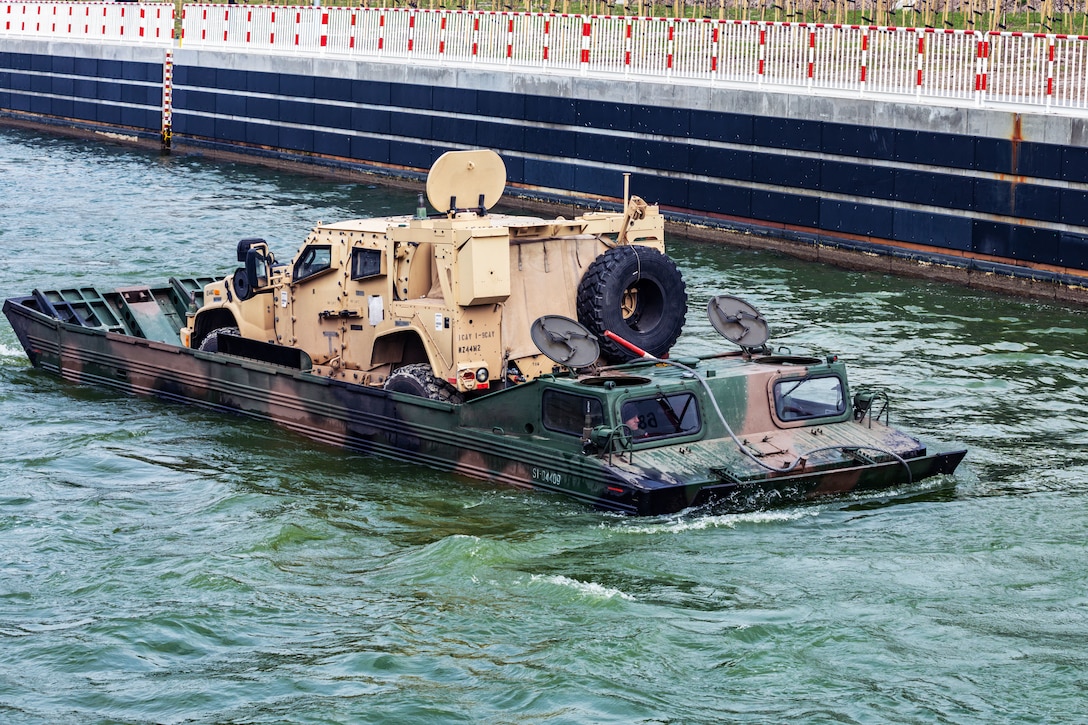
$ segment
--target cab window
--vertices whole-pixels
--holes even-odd
[[[293,273],[293,281],[299,281],[325,270],[331,268],[331,246],[310,246],[305,249],[296,262]]]
[[[633,437],[637,440],[692,434],[698,432],[701,426],[699,409],[694,395],[689,393],[671,394],[625,401],[621,408],[621,421],[631,429]]]
[[[845,412],[845,398],[842,380],[836,376],[819,377],[780,381],[774,384],[774,396],[776,411],[779,419],[785,422],[840,415]]]
[[[603,407],[599,399],[571,394],[553,390],[549,390],[544,393],[542,400],[542,421],[545,428],[552,431],[581,436],[586,423],[587,411],[589,416],[589,428],[604,424]]]
[[[381,275],[381,271],[382,251],[377,249],[356,248],[352,250],[351,267],[351,280],[360,280]]]

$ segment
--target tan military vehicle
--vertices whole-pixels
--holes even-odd
[[[657,208],[636,197],[625,198],[624,212],[591,212],[572,219],[550,219],[489,213],[505,191],[506,175],[503,159],[490,150],[447,152],[434,163],[426,184],[428,201],[440,213],[364,219],[317,225],[290,264],[279,264],[263,239],[239,242],[238,259],[245,264],[232,275],[205,287],[202,309],[190,313],[180,337],[186,346],[213,351],[221,349],[224,336],[303,350],[317,375],[455,402],[468,395],[551,373],[556,364],[542,354],[529,335],[532,322],[546,314],[577,318],[599,337],[609,329],[656,356],[665,356],[681,331],[686,308],[685,285],[674,263],[664,253],[663,219]],[[629,360],[634,355],[612,341],[601,339],[602,356],[611,361]]]

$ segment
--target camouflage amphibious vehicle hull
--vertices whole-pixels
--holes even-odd
[[[473,478],[559,492],[604,509],[643,515],[663,514],[714,501],[729,509],[759,508],[768,504],[899,485],[954,471],[966,452],[961,449],[933,450],[881,422],[873,396],[850,394],[843,365],[837,360],[729,353],[668,366],[645,360],[594,371],[592,375],[557,374],[498,389],[462,403],[434,400],[316,375],[304,351],[223,335],[217,353],[184,347],[180,337],[187,309],[208,280],[171,280],[169,285],[102,292],[86,289],[40,292],[6,300],[3,310],[33,365],[76,383],[97,385],[267,420],[323,443],[463,474]]]

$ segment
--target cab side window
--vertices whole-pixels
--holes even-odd
[[[587,411],[589,418],[589,427],[601,426],[604,420],[602,404],[599,399],[560,392],[553,390],[549,390],[544,393],[542,401],[542,422],[547,430],[581,436],[586,423]]]
[[[323,271],[331,267],[331,246],[318,246],[314,245],[306,248],[295,263],[292,280],[296,282]]]

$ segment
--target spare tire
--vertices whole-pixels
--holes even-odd
[[[680,271],[669,257],[652,248],[639,245],[625,245],[610,249],[590,264],[578,287],[577,310],[579,321],[599,337],[602,357],[609,362],[625,362],[638,356],[603,336],[607,329],[656,357],[664,358],[681,333],[687,309],[686,287]]]

